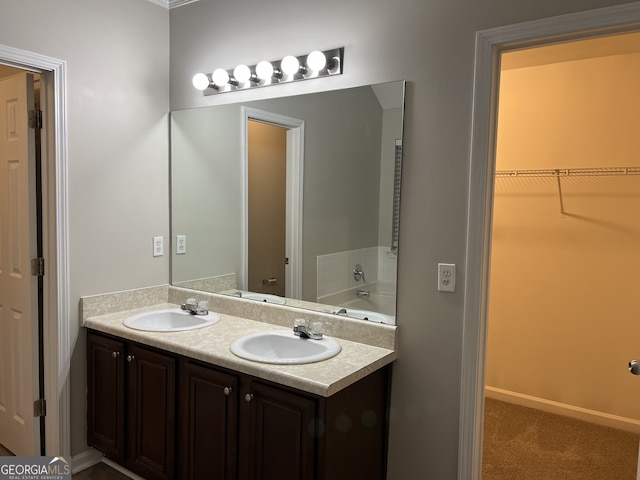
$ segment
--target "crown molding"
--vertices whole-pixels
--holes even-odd
[[[193,3],[200,0],[147,0],[155,4],[163,7],[169,9],[175,8],[186,4]]]
[[[185,5],[190,3],[194,3],[200,1],[198,0],[167,0],[170,9]]]

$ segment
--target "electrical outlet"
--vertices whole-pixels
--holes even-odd
[[[157,237],[153,237],[153,256],[155,257],[162,256],[163,254],[163,236],[155,236]]]
[[[456,265],[454,264],[438,263],[438,291],[449,292],[455,292],[455,271]]]
[[[186,254],[186,235],[177,235],[176,238],[176,254]]]

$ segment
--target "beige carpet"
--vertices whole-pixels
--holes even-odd
[[[486,399],[483,452],[483,480],[636,480],[639,435],[625,432],[490,399]]]

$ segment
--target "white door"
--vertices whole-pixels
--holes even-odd
[[[40,455],[39,419],[34,418],[33,403],[38,398],[37,297],[37,278],[31,275],[30,261],[36,256],[35,161],[35,131],[28,126],[28,111],[34,108],[33,76],[25,72],[0,80],[0,443],[18,456]]]

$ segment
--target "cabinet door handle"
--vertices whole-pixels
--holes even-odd
[[[113,351],[112,354],[112,358],[114,358],[114,359],[118,357],[119,356],[119,352],[117,351]]]
[[[230,395],[231,391],[232,393],[232,388],[228,387],[224,387],[223,391],[226,396]]]
[[[135,356],[133,355],[128,355],[127,357],[127,361],[130,362],[132,362],[135,358]]]
[[[253,400],[254,396],[253,394],[249,393],[245,394],[245,398],[244,396],[246,402],[251,402]]]

